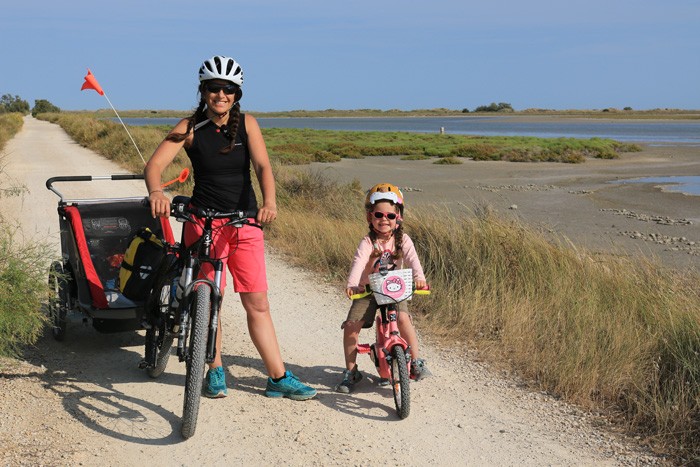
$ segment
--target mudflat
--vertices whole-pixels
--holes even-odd
[[[700,175],[700,147],[689,145],[643,146],[641,152],[625,153],[615,160],[588,159],[582,164],[546,163],[487,162],[464,159],[462,165],[436,165],[434,159],[417,161],[403,160],[399,157],[372,157],[358,160],[344,159],[335,163],[314,163],[298,170],[319,171],[335,180],[346,182],[357,179],[365,189],[378,182],[391,182],[403,188],[406,199],[409,225],[411,208],[425,206],[446,207],[454,215],[470,215],[487,208],[500,215],[514,218],[557,239],[568,241],[593,253],[601,252],[627,256],[643,256],[672,268],[697,270],[700,258],[700,197],[667,191],[667,186],[648,183],[619,183],[623,181],[641,178]]]

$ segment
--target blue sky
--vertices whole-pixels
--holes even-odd
[[[517,110],[529,108],[572,109],[632,108],[637,109],[670,108],[700,109],[700,3],[696,0],[531,0],[494,0],[477,2],[466,0],[345,0],[231,0],[214,2],[138,0],[94,1],[19,0],[3,5],[0,21],[0,94],[18,95],[33,105],[35,99],[46,99],[66,110],[109,108],[105,98],[92,91],[79,91],[89,67],[117,109],[192,109],[196,104],[197,69],[203,60],[215,54],[230,55],[242,64],[245,76],[243,109],[264,111],[303,109],[409,109],[431,108],[470,109],[493,102],[508,102]]]

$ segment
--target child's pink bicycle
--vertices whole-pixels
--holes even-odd
[[[429,294],[431,290],[413,290],[412,269],[404,269],[389,271],[383,266],[379,272],[369,276],[370,283],[365,292],[350,296],[354,300],[373,294],[379,306],[379,312],[376,317],[376,341],[372,344],[358,344],[357,349],[360,354],[369,354],[376,367],[380,377],[388,380],[392,387],[396,411],[401,420],[407,418],[410,412],[410,366],[411,358],[409,345],[400,335],[398,327],[398,303],[409,299],[415,294]]]

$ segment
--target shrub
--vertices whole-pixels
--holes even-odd
[[[434,164],[447,165],[453,165],[462,164],[462,161],[455,157],[449,156],[437,159],[434,163]]]
[[[48,245],[40,243],[22,243],[17,240],[15,230],[4,221],[0,229],[0,337],[0,356],[17,356],[25,345],[33,344],[41,334],[46,319],[41,306],[48,295],[47,275],[48,265],[46,259],[50,255]]]
[[[38,99],[40,100],[35,100],[35,104],[32,110],[32,116],[36,117],[40,113],[57,113],[61,112],[61,109],[53,104],[47,100],[43,99]]]

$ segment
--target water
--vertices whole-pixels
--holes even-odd
[[[596,137],[613,139],[624,142],[637,142],[656,145],[681,144],[700,147],[700,120],[678,121],[600,121],[596,120],[536,121],[523,121],[516,117],[484,117],[466,116],[464,117],[412,117],[342,118],[258,118],[261,128],[303,128],[327,130],[438,133],[442,126],[447,134],[481,135],[486,136],[528,136],[549,138],[566,137],[586,139]],[[124,122],[131,125],[165,125],[172,126],[180,119],[174,118],[124,118]]]
[[[670,176],[668,177],[650,177],[617,181],[614,183],[647,183],[657,185],[663,185],[663,191],[679,192],[689,195],[700,196],[700,176]]]

